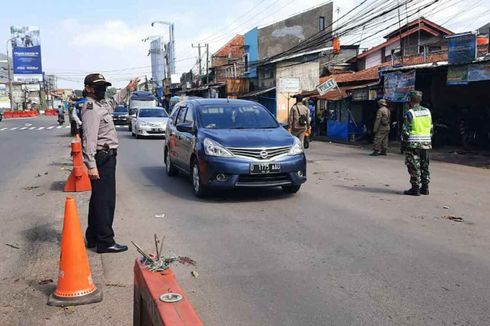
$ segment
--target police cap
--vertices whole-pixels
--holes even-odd
[[[84,84],[90,86],[98,86],[102,85],[107,86],[112,86],[112,84],[106,81],[103,75],[99,73],[94,73],[86,76],[84,80]]]
[[[412,100],[412,99],[416,101],[421,102],[422,100],[423,93],[420,91],[419,91],[413,90],[415,91],[410,91],[409,96],[410,99]]]

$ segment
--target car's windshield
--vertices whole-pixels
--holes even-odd
[[[207,105],[200,108],[199,115],[201,124],[204,128],[211,129],[261,129],[276,128],[279,126],[277,122],[266,109],[257,105]]]
[[[130,108],[137,108],[144,107],[155,106],[157,105],[156,101],[152,99],[144,100],[132,100],[134,99],[130,100]]]
[[[128,109],[127,108],[122,106],[119,106],[115,108],[114,112],[121,113],[127,113],[128,111]]]
[[[145,118],[146,117],[157,117],[161,118],[164,117],[168,117],[167,113],[162,109],[140,109],[139,112],[139,117]]]

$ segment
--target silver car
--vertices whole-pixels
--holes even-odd
[[[168,115],[164,108],[158,107],[148,107],[146,108],[138,108],[136,113],[131,122],[131,127],[132,135],[138,138],[145,136],[165,137],[165,133],[167,125],[168,119]]]

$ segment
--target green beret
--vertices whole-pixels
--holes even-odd
[[[422,99],[423,93],[421,91],[417,91],[415,89],[414,91],[410,91],[409,96],[412,99],[417,99],[421,101]]]

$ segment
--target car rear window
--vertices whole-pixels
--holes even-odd
[[[168,117],[168,116],[165,110],[161,109],[141,109],[140,108],[138,117]]]
[[[213,105],[199,107],[198,113],[201,126],[207,129],[260,129],[277,128],[279,125],[273,116],[266,109],[261,106],[255,105],[242,106],[228,105],[217,106]]]

